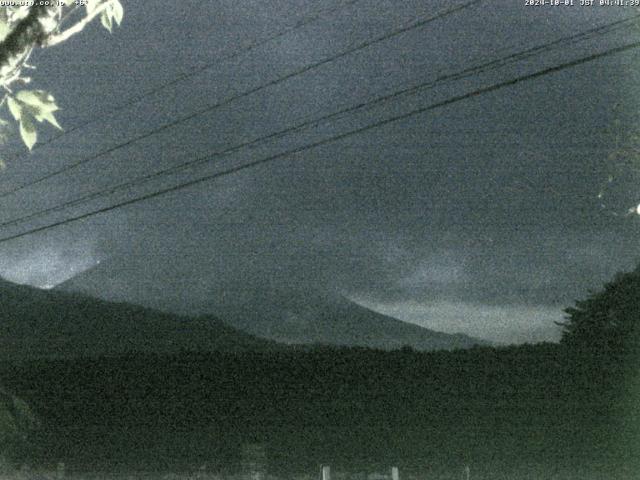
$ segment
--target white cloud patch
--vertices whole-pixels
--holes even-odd
[[[51,288],[101,263],[92,244],[81,243],[77,245],[63,246],[49,246],[7,255],[0,259],[0,276],[15,283],[32,285],[41,288]]]
[[[461,333],[497,342],[510,344],[533,343],[544,341],[558,342],[560,335],[560,328],[554,322],[563,320],[562,307],[511,305],[500,306],[448,301],[438,301],[427,303],[412,301],[385,303],[370,300],[354,299],[360,304],[381,313],[434,330],[449,333]]]
[[[444,254],[433,255],[428,260],[420,261],[414,268],[412,272],[398,281],[398,286],[415,288],[416,286],[433,284],[438,285],[446,285],[459,284],[469,277],[464,273],[464,264],[460,260],[455,252],[448,252]]]

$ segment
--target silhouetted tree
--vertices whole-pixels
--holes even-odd
[[[602,291],[591,293],[586,299],[576,301],[575,306],[565,309],[567,321],[560,324],[563,326],[562,343],[575,348],[585,349],[604,354],[617,354],[637,352],[639,344],[640,302],[640,266],[631,272],[617,274],[614,280],[604,285]]]

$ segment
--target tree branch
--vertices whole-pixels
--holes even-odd
[[[0,44],[0,85],[6,87],[20,76],[22,65],[34,47],[42,45],[46,38],[51,32],[51,27],[55,28],[56,23],[51,18],[56,15],[58,7],[51,5],[55,2],[47,2],[40,0],[36,0],[25,17],[20,20]]]
[[[99,15],[113,2],[107,1],[94,10],[88,15],[79,21],[74,25],[56,35],[50,36],[45,42],[45,46],[54,46],[67,40],[67,39],[83,30],[91,21]]]
[[[41,1],[36,1],[25,18],[19,21],[15,27],[0,44],[0,72],[10,63],[12,59],[19,57],[35,46],[40,46],[50,32],[47,32],[41,20],[54,12],[57,7],[49,5]]]

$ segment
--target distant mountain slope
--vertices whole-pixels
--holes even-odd
[[[407,345],[423,351],[444,349],[469,348],[475,345],[489,345],[489,342],[461,334],[449,334],[431,330],[378,313],[359,305],[340,295],[304,291],[274,290],[267,292],[243,292],[229,293],[227,304],[213,303],[200,307],[198,311],[214,313],[226,323],[240,330],[256,336],[287,344],[325,344],[349,346],[360,346],[385,349],[396,349]],[[109,270],[97,268],[83,273],[60,285],[56,289],[72,292],[96,292],[105,281],[110,281]],[[162,303],[161,308],[165,309],[169,306]]]
[[[308,344],[313,343],[354,346],[362,346],[385,349],[395,349],[407,346],[420,350],[427,350],[469,348],[475,345],[489,345],[489,342],[461,334],[450,334],[434,331],[375,312],[345,298],[337,295],[303,295],[282,295],[236,307],[228,307],[221,311],[227,323],[239,329],[258,336],[285,343],[296,344]]]
[[[209,351],[233,351],[260,350],[276,348],[276,344],[236,330],[212,316],[193,318],[165,313],[129,304],[108,302],[84,295],[53,290],[43,290],[29,286],[19,285],[0,279],[0,358],[25,359],[23,358],[110,355],[132,352],[170,353],[183,349]]]

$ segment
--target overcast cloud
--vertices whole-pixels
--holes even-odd
[[[0,245],[0,274],[12,280],[42,286],[55,284],[100,263],[82,277],[82,286],[96,295],[186,312],[214,311],[218,304],[250,301],[252,295],[277,290],[338,292],[384,313],[442,331],[460,332],[504,342],[556,340],[563,309],[620,270],[633,268],[640,254],[638,218],[618,215],[639,201],[638,178],[629,171],[615,178],[603,208],[597,194],[614,167],[608,157],[617,145],[626,145],[637,124],[640,93],[640,55],[633,50],[470,99],[242,172],[86,220]],[[258,39],[267,37],[307,15],[340,2],[281,1],[209,2],[159,0],[152,6],[126,1],[124,25],[111,36],[97,26],[62,47],[38,53],[34,83],[53,92],[63,108],[59,115],[62,126],[71,126],[103,114],[105,120],[69,134],[19,160],[10,160],[0,179],[0,187],[5,191],[206,105],[254,87],[425,15],[452,6],[452,2],[363,0],[157,94],[133,108],[109,116],[105,113],[128,97],[150,89]],[[1,199],[3,221],[290,126],[382,94],[638,13],[631,8],[569,7],[526,8],[522,2],[489,1],[332,62],[151,137],[59,177]],[[251,161],[494,83],[639,39],[636,26],[551,51],[525,61],[387,103],[219,159],[204,166],[111,197],[1,231],[4,236],[236,164]],[[7,150],[19,151],[22,147],[15,141]]]

